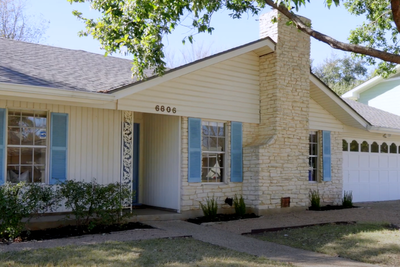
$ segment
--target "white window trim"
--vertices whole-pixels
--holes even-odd
[[[50,154],[49,156],[50,150],[50,133],[49,129],[51,129],[50,126],[50,111],[48,110],[43,110],[32,108],[26,108],[12,107],[10,108],[6,108],[6,120],[5,124],[6,130],[5,137],[6,141],[5,154],[5,181],[8,182],[7,178],[8,160],[8,147],[25,147],[27,146],[17,145],[9,145],[8,142],[8,128],[9,112],[12,111],[29,111],[46,112],[46,146],[32,146],[32,148],[37,147],[42,148],[46,148],[45,163],[45,169],[44,167],[45,175],[44,182],[38,183],[35,184],[49,184],[49,175]]]
[[[211,151],[205,151],[201,150],[201,154],[203,157],[203,152],[208,153],[224,154],[224,158],[223,161],[224,165],[223,169],[224,169],[221,182],[201,182],[202,185],[224,185],[229,183],[227,177],[227,171],[230,166],[228,168],[227,162],[228,154],[230,157],[230,147],[228,147],[229,143],[228,140],[228,136],[229,134],[229,141],[230,139],[230,132],[228,133],[228,121],[219,120],[207,119],[201,119],[201,123],[206,122],[211,122],[224,123],[225,141],[224,143],[225,149],[223,153],[221,151],[220,153]],[[203,137],[202,130],[201,128],[201,137]],[[201,172],[203,171],[203,167],[201,167]]]
[[[310,183],[318,183],[320,175],[319,176],[320,169],[321,171],[320,164],[321,163],[320,156],[320,139],[319,141],[320,136],[319,131],[310,131],[309,133],[309,137],[311,134],[315,134],[316,136],[316,143],[317,147],[316,151],[316,155],[308,155],[308,159],[309,161],[311,157],[315,157],[317,160],[316,159],[315,177],[315,181],[307,181]],[[309,171],[313,169],[313,168],[309,166]],[[307,143],[309,143],[308,145],[310,148],[310,141]]]

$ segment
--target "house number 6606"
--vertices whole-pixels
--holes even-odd
[[[159,106],[161,105],[156,105],[155,108],[156,111],[159,112],[164,112],[171,113],[171,112],[175,114],[177,112],[176,107],[172,107],[172,108],[169,106],[165,107],[164,105]]]

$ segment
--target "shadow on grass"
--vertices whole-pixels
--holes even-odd
[[[94,245],[58,247],[50,249],[43,249],[27,251],[0,253],[0,266],[167,266],[265,266],[290,266],[292,265],[281,264],[262,258],[219,247],[189,238],[184,238],[180,239],[158,239],[141,241],[123,242],[111,242]]]
[[[396,266],[400,261],[400,231],[396,229],[391,228],[386,224],[363,224],[337,225],[333,225],[315,226],[302,228],[285,230],[254,235],[252,236],[259,239],[299,248],[355,260],[364,262],[391,265]]]

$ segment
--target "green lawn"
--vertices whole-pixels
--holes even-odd
[[[224,248],[199,241],[189,238],[181,238],[177,239],[162,239],[138,241],[126,242],[111,242],[94,245],[58,247],[49,249],[41,249],[30,251],[0,253],[0,266],[122,266],[194,266],[248,266],[250,267],[293,266],[291,265],[275,262],[262,257],[258,257]]]
[[[252,236],[259,239],[299,248],[355,260],[362,262],[392,266],[400,266],[400,230],[390,229],[386,224],[364,224],[340,225],[331,224],[323,226],[317,226],[259,234]]]

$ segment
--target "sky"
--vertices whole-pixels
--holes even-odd
[[[87,51],[95,53],[104,54],[100,47],[99,43],[91,37],[79,37],[78,32],[84,29],[84,24],[72,15],[72,11],[76,9],[83,13],[84,16],[95,17],[99,14],[90,8],[89,4],[85,3],[71,4],[65,0],[27,0],[27,13],[34,20],[40,16],[49,22],[46,34],[46,39],[41,42],[43,44],[60,47]],[[194,37],[196,44],[207,48],[214,52],[218,52],[232,48],[259,39],[259,34],[258,17],[254,17],[245,15],[239,20],[234,20],[229,17],[229,12],[218,12],[213,18],[212,23],[215,29],[212,35],[206,34],[199,34]],[[325,7],[324,1],[319,0],[313,2],[300,10],[299,14],[311,19],[313,28],[341,41],[346,41],[350,30],[363,23],[363,18],[350,15],[343,7],[333,7],[329,9]],[[173,34],[163,39],[167,51],[173,59],[175,54],[179,58],[182,50],[188,49],[187,45],[182,45],[182,39],[188,35],[188,29],[184,27],[180,27]],[[334,53],[340,56],[344,54],[336,50],[332,49],[327,45],[315,40],[311,39],[311,57],[316,65],[320,64]],[[268,12],[271,8],[266,8],[262,13]]]

